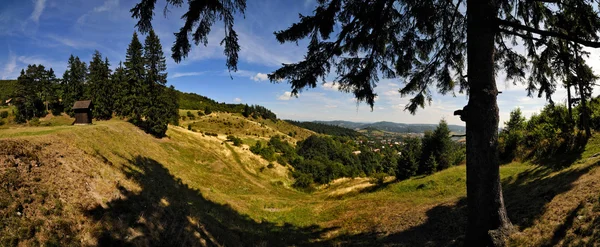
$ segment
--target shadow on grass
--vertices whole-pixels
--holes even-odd
[[[540,167],[521,173],[512,181],[508,181],[503,184],[505,203],[512,223],[518,225],[522,228],[530,227],[545,211],[545,205],[549,202],[556,196],[567,192],[573,187],[573,183],[578,179],[600,164],[600,161],[588,166],[559,173],[555,175],[547,176],[554,171],[552,168]]]
[[[318,226],[299,227],[288,224],[280,225],[268,222],[258,222],[245,215],[240,214],[229,206],[215,203],[205,199],[201,192],[186,185],[170,174],[164,166],[156,161],[145,157],[136,157],[123,169],[124,173],[141,187],[141,192],[132,192],[117,184],[122,199],[110,201],[106,208],[99,206],[87,212],[88,216],[101,223],[95,234],[100,246],[223,246],[349,246],[460,246],[465,233],[467,209],[465,197],[454,204],[446,204],[435,206],[426,212],[427,218],[424,223],[400,232],[388,234],[377,232],[343,235],[322,242],[321,238],[337,228],[322,228]],[[520,174],[515,178],[503,181],[505,201],[509,216],[513,223],[523,228],[530,226],[544,213],[545,205],[557,195],[568,192],[572,187],[572,183],[599,163],[547,177],[553,170],[549,168],[539,167]],[[554,241],[560,241],[564,233],[556,232]]]
[[[509,217],[513,223],[521,228],[530,227],[545,211],[546,204],[559,194],[567,193],[572,188],[575,181],[595,167],[600,165],[600,162],[588,166],[563,172],[552,176],[548,176],[554,169],[546,167],[539,167],[522,173],[514,179],[507,179],[503,182],[504,198]],[[424,223],[404,231],[384,236],[377,233],[368,233],[351,236],[341,236],[336,240],[346,245],[357,246],[387,245],[410,246],[462,246],[466,228],[467,209],[466,198],[462,198],[456,204],[436,206],[426,212],[427,218]],[[553,243],[559,243],[565,236],[565,232],[573,224],[574,212],[562,224],[564,229],[557,229],[552,239]]]
[[[124,166],[123,173],[138,184],[141,188],[141,192],[132,192],[117,184],[122,199],[117,199],[107,203],[107,208],[99,206],[88,211],[87,215],[96,221],[100,222],[100,228],[94,232],[100,246],[255,246],[259,245],[268,246],[310,245],[323,234],[334,229],[323,229],[317,226],[303,227],[297,227],[289,224],[279,225],[268,222],[259,223],[245,215],[240,214],[228,205],[222,205],[206,200],[200,191],[190,188],[172,175],[163,165],[152,159],[139,156],[130,161],[130,166]]]

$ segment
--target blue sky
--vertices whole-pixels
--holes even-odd
[[[168,63],[168,83],[185,92],[193,92],[210,97],[220,102],[258,104],[273,110],[279,118],[302,120],[344,120],[368,122],[387,121],[410,123],[436,123],[443,117],[450,123],[464,125],[457,117],[452,116],[453,111],[467,104],[467,97],[457,93],[456,97],[436,95],[430,106],[420,110],[414,116],[403,110],[409,98],[401,98],[397,91],[404,83],[400,80],[381,80],[376,89],[378,96],[373,112],[365,103],[357,104],[352,95],[339,92],[331,82],[336,75],[331,75],[329,82],[316,88],[303,91],[298,98],[289,98],[290,85],[285,83],[273,84],[266,79],[266,75],[279,67],[281,63],[290,63],[302,59],[305,49],[302,43],[281,45],[274,38],[273,31],[284,29],[298,20],[298,13],[309,14],[315,4],[315,0],[249,0],[245,18],[238,18],[235,27],[238,33],[242,50],[240,54],[239,71],[231,74],[227,71],[223,54],[219,42],[224,34],[219,22],[213,27],[208,46],[193,47],[189,57],[178,65],[170,59],[170,48],[174,39],[172,33],[178,30],[182,23],[179,18],[186,8],[173,8],[166,19],[162,14],[164,0],[159,0],[157,6],[158,12],[153,22],[155,30],[161,39]],[[125,51],[133,33],[136,20],[132,19],[129,10],[138,1],[124,0],[2,0],[0,4],[0,78],[11,79],[18,77],[20,70],[30,64],[42,64],[55,70],[58,76],[62,76],[69,56],[73,54],[89,62],[95,49],[110,59],[113,68],[125,59]],[[527,116],[543,108],[546,99],[527,98],[524,86],[506,82],[501,72],[496,80],[503,93],[499,98],[501,123],[507,120],[511,110],[519,106]],[[556,102],[563,102],[566,97],[565,88],[559,88],[553,98]],[[598,52],[591,50],[590,63],[598,71]]]

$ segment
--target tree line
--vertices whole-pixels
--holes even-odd
[[[48,69],[41,65],[30,65],[22,71],[17,80],[14,96],[16,109],[15,114],[15,121],[21,123],[44,116],[50,111],[54,115],[60,115],[63,111],[73,117],[74,113],[72,107],[76,100],[91,100],[93,105],[92,112],[94,118],[100,120],[107,120],[115,116],[126,118],[149,133],[161,138],[165,134],[169,123],[178,124],[178,106],[177,93],[173,86],[167,87],[166,61],[159,38],[152,30],[147,36],[142,46],[135,31],[126,52],[126,60],[117,67],[114,72],[110,68],[109,58],[104,58],[99,51],[95,51],[90,62],[89,66],[78,57],[71,55],[67,63],[67,68],[62,77],[57,78],[52,68]]]
[[[181,109],[196,110],[204,110],[208,109],[209,111],[233,113],[239,113],[246,117],[269,119],[276,121],[277,117],[275,113],[264,107],[259,105],[235,104],[230,104],[222,102],[218,102],[214,100],[204,96],[193,93],[188,93],[178,92],[179,105]]]
[[[289,164],[294,168],[293,175],[296,180],[295,186],[302,189],[310,188],[315,184],[326,184],[337,178],[346,177],[375,177],[383,175],[394,176],[400,180],[406,179],[416,175],[427,175],[462,163],[465,159],[465,147],[451,140],[450,131],[446,123],[443,119],[434,131],[426,132],[424,138],[407,138],[402,145],[387,145],[377,148],[361,144],[348,137],[340,136],[331,136],[313,135],[300,142],[294,147],[282,137],[274,136],[265,144],[258,142],[249,149],[269,161],[276,161],[282,165]]]
[[[351,138],[355,138],[361,136],[361,134],[351,129],[332,125],[315,122],[305,122],[290,120],[284,120],[289,123],[297,126],[303,128],[311,130],[317,133],[338,136],[343,136]]]

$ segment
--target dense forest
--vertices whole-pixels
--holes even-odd
[[[15,107],[15,121],[21,123],[43,117],[50,112],[54,115],[59,115],[64,112],[72,116],[74,114],[71,108],[76,100],[91,100],[93,105],[92,113],[95,119],[106,120],[111,118],[115,115],[129,120],[149,133],[161,137],[165,135],[168,123],[178,124],[178,115],[177,94],[173,87],[166,87],[166,62],[158,36],[152,30],[146,38],[143,45],[135,32],[126,53],[126,61],[118,66],[114,73],[110,68],[109,58],[103,58],[101,53],[96,50],[89,65],[72,55],[68,61],[67,69],[64,73],[62,78],[57,78],[52,68],[47,69],[42,65],[30,65],[22,71],[16,82],[13,98]]]
[[[332,125],[325,124],[317,122],[305,122],[290,120],[285,120],[287,122],[302,128],[308,129],[318,133],[323,134],[338,136],[343,136],[351,138],[355,138],[361,136],[361,134],[351,129]]]

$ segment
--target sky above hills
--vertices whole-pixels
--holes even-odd
[[[316,4],[316,0],[249,0],[245,16],[236,19],[235,29],[238,33],[241,47],[240,59],[237,72],[227,72],[222,49],[219,44],[223,34],[222,24],[217,22],[211,33],[208,46],[193,47],[187,59],[178,64],[170,58],[170,49],[174,39],[173,33],[180,28],[183,21],[179,18],[187,8],[171,8],[167,19],[161,14],[166,2],[159,0],[157,4],[157,13],[153,22],[154,28],[161,39],[167,60],[168,74],[168,83],[185,92],[194,92],[214,99],[220,102],[258,104],[273,110],[279,118],[301,120],[346,120],[364,122],[387,121],[407,123],[436,123],[442,118],[453,124],[465,125],[458,118],[452,115],[453,111],[463,107],[467,102],[467,96],[456,92],[456,96],[435,94],[434,99],[428,107],[421,109],[413,116],[403,109],[409,98],[401,98],[397,90],[403,86],[403,80],[381,80],[375,89],[378,94],[374,109],[363,103],[358,104],[351,94],[339,92],[333,82],[336,75],[330,75],[326,83],[315,88],[303,91],[298,98],[290,97],[290,85],[284,82],[276,84],[268,82],[267,74],[277,69],[281,64],[299,61],[305,53],[305,43],[281,45],[275,40],[273,32],[287,27],[298,20],[298,13],[310,14]],[[113,68],[125,59],[125,52],[135,28],[136,20],[132,19],[129,11],[138,1],[129,0],[2,0],[0,4],[0,79],[14,79],[18,77],[20,70],[30,64],[41,64],[54,69],[60,78],[65,70],[68,57],[73,54],[89,63],[95,49],[109,58]],[[500,109],[501,123],[507,120],[511,110],[518,107],[528,116],[542,108],[546,102],[544,98],[528,98],[524,85],[513,85],[500,73],[497,79],[499,90],[503,91],[498,100]],[[596,72],[600,72],[599,51],[590,50],[591,55],[588,60]],[[566,90],[560,86],[552,99],[556,102],[565,102]]]

